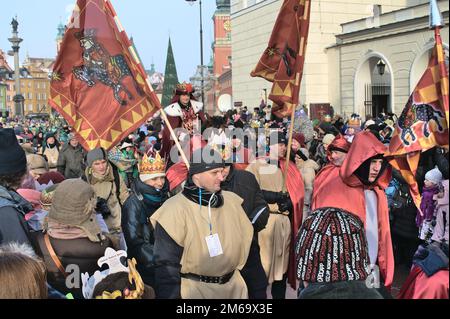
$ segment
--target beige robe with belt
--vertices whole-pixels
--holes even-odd
[[[192,202],[181,193],[169,199],[151,218],[152,225],[160,224],[168,234],[179,246],[183,247],[183,253],[180,263],[182,267],[181,273],[191,273],[199,275],[219,277],[236,270],[232,278],[225,284],[206,283],[188,279],[181,278],[181,298],[186,299],[245,299],[249,297],[246,285],[239,271],[246,263],[253,234],[253,228],[241,205],[243,200],[234,193],[223,191],[224,205],[219,208],[211,208],[212,234],[218,234],[223,251],[222,256],[210,257],[205,238],[210,235],[208,208]]]
[[[260,249],[261,261],[270,285],[274,281],[279,281],[283,279],[283,275],[287,272],[289,261],[289,247],[291,239],[291,224],[288,216],[281,214],[275,214],[271,213],[265,229],[259,232],[258,238]],[[254,174],[262,190],[274,192],[282,192],[284,188],[282,172],[277,166],[269,164],[264,160],[260,159],[250,165],[246,170]],[[278,204],[269,204],[269,208],[271,212],[278,212]]]

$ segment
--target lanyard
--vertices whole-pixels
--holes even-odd
[[[210,233],[211,237],[213,235],[212,230],[212,220],[211,207],[211,203],[215,195],[215,193],[213,193],[208,203],[208,213],[209,221],[208,219]],[[199,188],[199,200],[200,210],[201,212],[202,204],[202,190],[203,189]]]

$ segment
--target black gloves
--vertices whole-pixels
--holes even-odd
[[[111,212],[109,208],[106,200],[102,198],[98,197],[97,200],[96,211],[97,213],[102,215],[104,219],[105,219],[111,215]]]
[[[262,191],[264,198],[268,204],[277,204],[280,212],[284,212],[287,211],[292,212],[293,208],[293,206],[292,202],[288,193],[276,192],[274,192],[263,190]]]
[[[292,212],[293,208],[293,204],[288,193],[282,193],[281,195],[281,199],[277,202],[279,209],[280,212],[285,212],[287,211]]]

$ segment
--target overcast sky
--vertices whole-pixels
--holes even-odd
[[[200,64],[199,4],[191,5],[184,0],[111,0],[120,19],[128,35],[133,37],[139,53],[146,69],[150,69],[153,60],[157,71],[164,73],[165,67],[169,34],[171,38],[180,82],[186,80],[196,72],[196,66]],[[43,57],[54,58],[56,54],[56,45],[57,27],[60,22],[65,23],[71,14],[71,9],[76,1],[66,0],[8,0],[7,5],[3,4],[0,13],[0,48],[4,51],[10,50],[11,46],[7,39],[11,36],[11,27],[10,23],[13,17],[17,14],[19,23],[19,34],[24,40],[21,45],[20,58],[21,63],[28,52],[31,57]],[[205,65],[209,63],[211,54],[211,45],[213,41],[213,24],[212,17],[216,8],[214,0],[203,0],[204,54]]]

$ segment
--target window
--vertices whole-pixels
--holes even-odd
[[[42,84],[42,88],[45,89],[46,89],[46,84],[44,81]]]
[[[33,111],[33,105],[31,104],[28,105],[28,110],[31,111]]]
[[[46,101],[47,100],[47,96],[46,93],[43,93],[42,96],[42,100]]]
[[[28,99],[30,99],[30,101],[33,97],[32,93],[30,91],[28,94]]]

